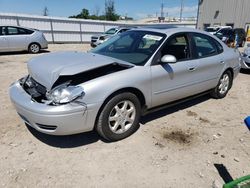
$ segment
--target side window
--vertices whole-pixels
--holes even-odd
[[[219,54],[223,52],[224,51],[223,47],[219,42],[214,39],[212,39],[214,42],[217,48],[217,50]]]
[[[188,40],[185,34],[180,34],[176,35],[167,40],[166,44],[163,49],[162,52],[162,56],[167,55],[172,55],[176,57],[177,61],[181,61],[186,60],[190,58],[190,49],[188,44]]]
[[[30,34],[34,33],[34,31],[27,29],[25,29],[26,33],[26,34]]]
[[[3,35],[2,31],[2,27],[0,27],[0,36]]]
[[[34,31],[22,28],[18,28],[18,34],[21,35],[28,35],[33,33]]]
[[[7,27],[8,33],[8,35],[17,35],[18,33],[18,29],[15,27]]]
[[[196,49],[196,51],[198,58],[201,58],[218,54],[217,51],[216,47],[213,41],[215,39],[213,39],[208,36],[201,34],[194,34],[193,37]]]
[[[18,33],[19,35],[23,35],[27,34],[25,29],[19,28],[18,29]]]

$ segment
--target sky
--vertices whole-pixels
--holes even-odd
[[[85,8],[89,10],[91,15],[92,14],[99,10],[99,14],[104,14],[104,8],[105,0],[0,0],[0,12],[9,13],[22,13],[27,14],[42,15],[43,10],[46,5],[49,11],[49,16],[68,17],[80,13],[81,9]],[[160,17],[160,6],[163,1],[164,5],[164,9],[165,17],[167,14],[171,17],[178,17],[180,14],[180,8],[181,0],[139,0],[114,0],[116,12],[120,15],[124,16],[126,15],[135,19],[139,19],[144,18],[150,15],[155,16],[157,12]],[[197,14],[197,8],[198,0],[183,0],[184,4],[183,17],[195,17]]]

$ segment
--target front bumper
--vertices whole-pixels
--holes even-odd
[[[105,41],[99,40],[98,40],[94,42],[91,41],[91,47],[95,47],[103,43]]]
[[[250,69],[250,58],[246,57],[242,57],[241,66],[242,69]]]
[[[67,135],[85,132],[93,130],[94,126],[95,118],[98,111],[97,105],[88,105],[90,106],[89,110],[87,105],[78,104],[73,102],[68,104],[63,105],[53,106],[45,104],[32,101],[31,98],[25,91],[18,82],[16,82],[10,86],[9,91],[10,98],[14,105],[18,114],[26,123],[40,132],[53,135]]]

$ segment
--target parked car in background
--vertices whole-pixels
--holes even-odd
[[[91,47],[95,47],[101,44],[105,41],[112,37],[113,36],[117,34],[122,33],[129,30],[133,28],[134,27],[114,27],[116,28],[112,28],[101,34],[95,35],[91,37]]]
[[[244,69],[250,69],[250,44],[248,44],[247,47],[242,54],[241,68]]]
[[[205,30],[205,31],[211,33],[209,34],[214,34],[221,28],[217,26],[213,26],[215,27],[207,27]]]
[[[204,30],[208,32],[209,32],[209,33],[214,35],[215,34],[221,30],[226,29],[232,29],[232,27],[230,26],[224,26],[214,25],[216,26],[208,27]]]
[[[232,29],[228,28],[224,28],[219,30],[215,33],[215,37],[216,36],[229,46],[233,47],[233,46],[237,45],[235,44],[237,43],[239,47],[243,47],[245,45],[246,39],[246,34],[244,29],[242,28],[238,28]],[[236,40],[237,37],[237,42]]]
[[[38,53],[41,49],[45,49],[48,48],[48,43],[44,35],[41,31],[34,29],[27,28],[14,26],[0,26],[0,52],[24,51],[28,51],[31,53]]]
[[[178,102],[202,93],[209,93],[215,98],[220,99],[225,97],[232,86],[234,78],[238,75],[240,68],[240,55],[237,50],[229,48],[217,38],[209,35],[205,32],[189,28],[171,28],[167,29],[137,28],[117,35],[87,53],[77,52],[62,52],[47,54],[34,58],[27,63],[29,74],[11,85],[9,91],[10,97],[18,113],[27,125],[32,127],[41,132],[53,135],[67,135],[90,131],[94,129],[104,138],[111,141],[116,141],[127,137],[135,132],[139,126],[139,122],[141,115],[164,105]]]

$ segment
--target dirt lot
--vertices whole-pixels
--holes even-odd
[[[0,187],[133,187],[146,187],[201,188],[212,187],[213,184],[222,185],[223,181],[213,164],[224,164],[234,178],[250,174],[250,134],[243,123],[243,119],[250,114],[250,73],[240,74],[235,81],[232,89],[226,98],[221,100],[215,100],[205,96],[175,107],[148,115],[141,120],[141,127],[134,135],[122,141],[114,143],[107,143],[99,138],[97,134],[93,132],[70,136],[62,137],[47,136],[28,129],[17,115],[8,97],[8,86],[14,81],[27,73],[26,61],[32,57],[37,56],[24,53],[0,54],[0,81],[1,85],[0,92],[0,115]],[[88,49],[88,45],[49,45],[49,51],[70,50],[76,50],[83,51]]]

